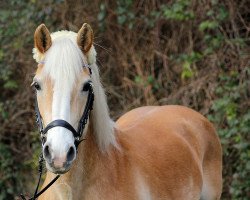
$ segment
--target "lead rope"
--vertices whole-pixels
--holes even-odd
[[[34,193],[33,197],[31,198],[26,199],[24,195],[22,194],[20,194],[21,199],[24,200],[35,200],[49,188],[60,176],[61,175],[58,175],[45,187],[39,192],[38,191],[39,185],[40,187],[41,178],[43,170],[43,163],[44,161],[42,153],[41,153],[39,157],[39,167],[38,169],[39,173],[39,177],[35,192]]]

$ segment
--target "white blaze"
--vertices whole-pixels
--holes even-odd
[[[71,99],[72,91],[75,85],[76,81],[80,78],[82,69],[83,63],[85,59],[82,53],[78,47],[76,43],[76,37],[66,37],[61,36],[53,40],[52,45],[46,53],[45,60],[45,73],[50,76],[53,83],[53,87],[52,112],[52,121],[59,119],[64,120],[71,124],[73,126],[78,123],[72,121],[72,119],[75,119],[75,116],[71,116]],[[60,157],[65,156],[70,146],[74,146],[74,137],[72,132],[62,127],[54,127],[48,131],[47,136],[47,143],[50,144],[53,153],[52,157],[55,156]],[[74,127],[75,129],[78,127]]]

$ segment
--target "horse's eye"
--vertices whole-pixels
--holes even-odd
[[[88,82],[84,84],[82,90],[83,92],[87,92],[89,90],[90,84],[89,82]]]
[[[40,85],[36,82],[35,81],[33,85],[36,90],[41,90],[41,89]]]

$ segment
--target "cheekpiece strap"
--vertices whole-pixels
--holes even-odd
[[[85,107],[84,111],[80,120],[79,123],[77,131],[79,135],[79,138],[81,138],[82,134],[86,124],[87,124],[88,119],[90,114],[90,112],[93,108],[94,96],[93,87],[91,82],[87,83],[89,84],[89,92],[87,101]]]
[[[43,134],[43,126],[42,119],[38,106],[37,98],[35,98],[35,108],[36,122],[39,129],[40,134]]]

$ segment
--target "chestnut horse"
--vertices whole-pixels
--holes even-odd
[[[213,126],[205,117],[193,110],[182,106],[148,106],[135,109],[125,114],[115,122],[111,120],[104,91],[101,84],[96,59],[96,52],[93,45],[93,32],[90,26],[85,23],[78,33],[67,31],[59,31],[51,34],[43,23],[36,30],[34,36],[35,47],[33,51],[33,57],[39,63],[36,72],[33,84],[36,88],[38,105],[44,125],[48,125],[51,121],[59,119],[66,121],[75,129],[76,129],[85,107],[88,95],[88,84],[91,80],[94,96],[93,109],[81,137],[85,139],[76,149],[75,139],[71,131],[63,127],[55,127],[48,130],[43,146],[43,154],[48,170],[43,188],[58,174],[62,174],[56,183],[40,196],[39,200],[161,200],[165,199],[174,200],[213,200],[220,199],[222,187],[222,155],[220,142]]]

